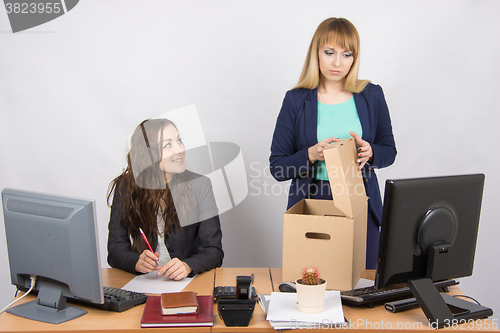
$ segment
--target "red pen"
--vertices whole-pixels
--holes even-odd
[[[152,248],[145,235],[141,228],[139,228],[139,230],[149,249],[153,254],[155,253]],[[155,262],[158,264],[158,261]]]
[[[140,227],[139,230],[148,247],[151,252],[154,253],[154,252],[144,233]]]

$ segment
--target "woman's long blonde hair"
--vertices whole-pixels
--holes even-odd
[[[301,75],[297,84],[294,89],[299,88],[314,89],[318,87],[320,78],[318,51],[325,45],[337,45],[352,52],[354,60],[351,68],[345,80],[345,89],[355,93],[360,93],[370,81],[358,79],[360,42],[359,35],[354,25],[348,20],[344,18],[328,18],[321,23],[316,30],[311,41]]]

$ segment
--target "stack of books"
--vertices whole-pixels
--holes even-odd
[[[158,296],[148,296],[141,320],[141,327],[179,327],[202,326],[213,326],[213,296],[209,295],[205,296],[198,296],[192,292],[181,292],[177,293],[165,293]]]
[[[285,329],[296,329],[300,328],[304,329],[315,328],[338,328],[346,326],[348,324],[344,316],[341,302],[340,291],[327,291],[325,297],[324,309],[321,313],[313,314],[307,314],[299,311],[297,303],[297,293],[288,293],[274,292],[269,295],[259,295],[259,302],[263,309],[267,314],[267,319],[276,330]]]

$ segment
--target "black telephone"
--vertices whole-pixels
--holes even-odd
[[[236,294],[236,287],[234,286],[219,286],[214,288],[214,292],[213,293],[215,301],[218,299],[234,299]],[[251,298],[255,298],[257,297],[255,287],[251,287],[252,291]]]
[[[251,318],[252,318],[256,301],[256,289],[252,286],[254,275],[249,276],[236,276],[236,287],[228,286],[220,286],[214,288],[214,299],[217,300],[217,308],[219,315],[223,320],[226,326],[248,326]]]
[[[254,277],[253,273],[251,276],[237,276],[236,278],[237,286],[219,286],[214,288],[214,300],[216,301],[219,299],[253,299],[257,297],[256,290],[252,285]],[[251,295],[248,294],[251,289]]]

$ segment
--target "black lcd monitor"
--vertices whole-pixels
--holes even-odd
[[[473,319],[492,315],[491,309],[439,293],[433,282],[472,276],[485,176],[481,174],[464,175],[393,180],[386,181],[375,287],[379,289],[402,282],[407,283],[427,317],[434,325],[441,327],[455,319]]]
[[[95,214],[95,206],[93,200],[88,200],[9,189],[3,189],[2,198],[6,237],[12,284],[24,291],[30,287],[30,275],[36,276],[36,283],[34,289],[37,293],[36,300],[12,307],[6,312],[19,316],[39,321],[57,324],[84,315],[88,311],[66,304],[66,299],[70,298],[98,304],[104,304],[97,228]]]

